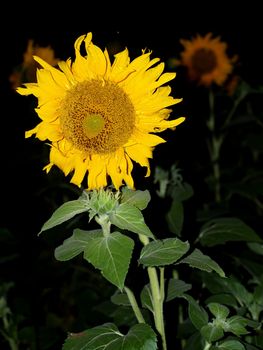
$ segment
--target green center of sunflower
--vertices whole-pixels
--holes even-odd
[[[83,130],[87,137],[90,138],[96,137],[103,129],[105,124],[104,118],[99,114],[89,114],[83,118]]]
[[[79,83],[68,91],[62,102],[60,110],[60,120],[61,126],[64,136],[75,148],[88,154],[104,154],[114,152],[128,141],[133,132],[135,124],[135,112],[134,107],[130,99],[123,89],[113,82],[98,80],[92,80]]]
[[[203,75],[211,72],[216,68],[217,64],[217,59],[215,54],[213,50],[205,48],[201,48],[197,50],[196,50],[194,54],[192,56],[192,66],[195,71],[198,75]]]

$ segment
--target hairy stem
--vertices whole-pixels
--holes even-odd
[[[100,215],[95,217],[95,221],[101,226],[104,237],[105,237],[109,236],[110,232],[111,223],[107,215]]]

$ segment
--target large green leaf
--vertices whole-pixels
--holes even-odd
[[[237,315],[235,315],[226,320],[226,331],[231,332],[237,336],[238,336],[250,333],[245,328],[249,322],[249,320],[244,318],[244,317]]]
[[[184,298],[187,299],[188,303],[188,311],[189,317],[194,326],[199,330],[208,324],[208,315],[204,308],[198,304],[198,302],[193,298],[189,295],[184,295]]]
[[[171,278],[168,282],[167,292],[166,301],[169,301],[177,297],[181,297],[184,293],[192,288],[191,284],[188,284],[181,280],[175,278]]]
[[[52,215],[49,220],[45,222],[40,231],[39,234],[46,230],[47,230],[56,226],[70,219],[76,215],[89,210],[88,200],[79,199],[67,202],[60,206]]]
[[[146,324],[137,324],[132,327],[126,335],[122,334],[114,324],[110,323],[106,323],[106,324],[92,328],[83,332],[75,334],[71,334],[66,340],[63,346],[62,350],[132,350],[157,350],[157,342],[156,335],[150,326]]]
[[[164,240],[159,240],[151,242],[145,246],[143,248],[140,255],[139,262],[146,266],[161,266],[168,265],[174,263],[184,255],[188,251],[189,247],[189,242],[183,242],[176,238],[169,238]]]
[[[228,241],[239,241],[254,242],[258,242],[262,243],[262,239],[258,236],[252,228],[247,225],[241,220],[237,218],[217,218],[219,219],[214,219],[208,222],[202,227],[199,235],[200,241],[202,245],[211,247],[216,245],[223,244]]]
[[[134,206],[130,204],[126,203],[123,203],[118,206],[114,212],[111,212],[109,218],[112,224],[122,229],[128,230],[135,233],[145,235],[154,238],[152,233],[148,227],[145,223],[144,218],[140,210]]]
[[[218,273],[221,277],[225,277],[225,273],[224,272],[218,264],[208,256],[203,254],[199,249],[195,249],[191,254],[179,262],[180,263],[184,263],[189,264],[192,268],[197,268],[204,271],[210,272],[214,271]]]
[[[227,307],[218,303],[209,303],[208,306],[209,309],[214,316],[219,319],[226,319],[226,318],[229,314],[230,311],[229,310]]]
[[[124,187],[122,191],[121,202],[122,203],[130,204],[136,207],[141,210],[145,209],[147,206],[151,198],[148,190],[143,191],[139,190],[134,191],[134,190],[129,189],[126,187]]]
[[[226,293],[233,296],[238,302],[241,306],[245,306],[249,307],[251,304],[253,300],[253,294],[247,291],[247,289],[237,280],[233,276],[226,278],[221,278],[218,276],[214,274],[204,274],[202,278],[206,286],[209,290],[210,292],[215,294],[218,293]]]
[[[235,298],[231,294],[227,293],[221,293],[219,294],[215,294],[208,297],[205,302],[207,303],[205,304],[213,303],[217,303],[227,305],[232,307],[237,308],[237,302]]]
[[[182,202],[174,198],[170,209],[166,216],[166,220],[170,231],[175,234],[179,236],[181,235],[181,231],[183,226],[184,218],[184,210]]]
[[[57,247],[55,250],[55,256],[57,260],[62,261],[66,261],[71,259],[83,252],[91,240],[96,238],[103,237],[103,233],[99,228],[98,230],[86,231],[78,229],[75,229],[72,236],[66,239],[61,246]]]
[[[202,327],[200,331],[202,335],[206,340],[206,341],[210,343],[216,341],[220,339],[224,336],[224,332],[222,328],[223,327],[216,326],[210,323]]]
[[[134,241],[130,238],[118,232],[115,232],[105,237],[99,237],[91,240],[84,251],[84,258],[90,262],[93,266],[101,270],[103,276],[109,281],[122,290],[124,286],[124,282],[127,274],[134,246]]]

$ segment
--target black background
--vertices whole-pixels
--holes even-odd
[[[158,3],[154,5],[149,3],[124,3],[120,5],[108,4],[73,3],[68,5],[60,3],[44,4],[40,7],[8,4],[2,14],[8,20],[1,23],[1,139],[1,179],[3,208],[2,213],[3,217],[2,226],[11,225],[17,225],[22,222],[26,225],[28,220],[28,214],[34,218],[38,218],[36,206],[32,202],[30,195],[35,186],[46,176],[42,171],[43,164],[29,162],[32,142],[24,139],[24,131],[36,125],[37,120],[33,123],[28,105],[25,97],[18,96],[11,90],[8,78],[15,66],[22,62],[22,58],[29,38],[33,38],[40,45],[51,45],[54,49],[58,58],[65,59],[74,55],[73,44],[77,37],[90,31],[93,31],[93,42],[102,48],[111,43],[118,42],[120,49],[128,47],[131,57],[141,55],[141,49],[147,48],[153,51],[152,57],[160,57],[162,61],[166,61],[170,57],[176,56],[182,49],[179,40],[182,38],[189,39],[198,33],[202,35],[211,32],[216,36],[221,36],[222,40],[228,43],[230,57],[237,54],[242,75],[245,80],[254,85],[261,84],[263,79],[262,61],[263,63],[261,13],[258,2],[241,3],[199,1],[199,2]],[[184,101],[176,110],[176,115],[187,115],[191,126],[191,108],[186,94]],[[191,136],[185,141],[185,135],[179,146],[186,150],[191,147]],[[185,92],[176,87],[175,81],[175,97],[180,97]],[[41,152],[43,147],[36,144],[37,149]],[[13,220],[13,214],[20,219]]]
[[[48,177],[42,169],[43,142],[24,139],[24,132],[37,124],[38,120],[33,120],[32,106],[26,97],[18,96],[10,87],[8,79],[15,66],[21,63],[28,39],[32,38],[41,45],[52,45],[58,58],[65,59],[74,54],[73,45],[77,37],[88,32],[93,32],[93,43],[103,48],[109,43],[118,42],[121,48],[128,47],[132,58],[141,55],[141,49],[147,48],[153,51],[152,57],[160,57],[163,62],[170,57],[178,54],[182,48],[179,42],[181,38],[189,39],[198,33],[202,35],[211,32],[216,36],[221,36],[222,40],[228,43],[230,55],[239,55],[240,70],[244,79],[253,85],[262,84],[263,80],[262,23],[262,13],[258,2],[238,2],[206,1],[189,2],[163,2],[151,3],[143,2],[137,3],[131,2],[99,4],[78,2],[65,3],[19,4],[6,4],[6,8],[2,12],[2,18],[0,30],[1,44],[0,96],[1,106],[1,134],[0,153],[1,169],[0,173],[1,199],[1,216],[0,227],[9,229],[20,244],[18,264],[5,273],[1,268],[2,279],[14,279],[26,296],[33,299],[32,304],[36,308],[42,284],[38,280],[39,271],[34,266],[43,249],[51,249],[46,247],[41,238],[37,237],[37,233],[52,212],[40,190],[49,183]],[[176,132],[175,151],[167,144],[159,148],[157,152],[158,160],[171,157],[182,159],[190,182],[194,180],[191,165],[200,150],[192,147],[197,144],[201,136],[196,129],[197,124],[192,117],[191,103],[188,99],[188,93],[180,83],[182,78],[178,76],[178,90],[175,79],[175,96],[184,98],[183,104],[174,108],[177,116],[186,115],[188,120]],[[30,284],[36,285],[32,292]],[[62,204],[62,195],[57,204]],[[41,317],[36,315],[37,323]],[[13,272],[17,269],[17,274]]]

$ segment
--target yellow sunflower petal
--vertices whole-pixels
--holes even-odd
[[[65,83],[65,87],[69,88],[74,85],[75,85],[77,81],[76,80],[71,70],[71,60],[69,59],[65,62],[66,61],[62,61],[58,62],[58,65],[61,70],[65,75],[67,79],[67,82]]]
[[[25,138],[28,138],[37,133],[37,132],[39,128],[39,125],[41,124],[39,124],[34,128],[25,132]]]
[[[58,118],[59,118],[59,114],[58,110],[60,99],[59,100],[55,99],[56,100],[48,100],[48,101],[37,108],[35,110],[40,118],[44,121],[47,122],[52,122]]]
[[[89,69],[94,72],[94,74],[98,75],[98,76],[102,77],[105,75],[107,66],[107,62],[102,50],[91,42],[92,37],[92,33],[88,33],[85,39],[84,39],[86,51],[88,55],[87,58],[87,62],[89,66]]]
[[[123,171],[124,176],[124,180],[126,184],[130,189],[134,189],[134,182],[131,174],[133,169],[133,164],[129,156],[125,154],[124,156],[126,160],[126,166],[124,170]]]
[[[167,142],[165,140],[157,135],[152,134],[148,133],[144,133],[139,130],[135,130],[137,131],[134,131],[133,135],[126,147],[133,144],[142,144],[149,147],[154,147],[159,144]]]
[[[28,95],[32,94],[38,97],[39,89],[39,87],[37,83],[26,83],[25,82],[24,87],[18,87],[16,90],[19,94],[27,96]]]
[[[105,187],[107,184],[106,169],[105,164],[102,159],[102,158],[96,155],[95,154],[92,158],[90,165],[88,177],[88,187],[90,190],[93,189],[97,189]]]
[[[58,143],[54,143],[51,148],[50,153],[50,163],[48,166],[49,170],[51,166],[55,165],[63,171],[66,177],[73,169],[72,158],[66,156],[58,147]]]
[[[87,162],[85,161],[80,157],[75,157],[74,161],[74,174],[70,182],[75,184],[78,186],[80,186],[82,182],[87,171]]]
[[[67,80],[64,74],[60,71],[48,63],[44,61],[41,57],[35,56],[33,56],[35,61],[39,63],[44,69],[49,71],[50,72],[54,82],[55,82],[57,86],[61,81],[61,85],[64,86],[67,82]]]
[[[92,79],[95,77],[94,72],[89,70],[89,65],[86,58],[81,55],[80,51],[80,47],[82,43],[85,39],[86,35],[81,35],[75,42],[74,49],[75,47],[75,53],[76,59],[75,57],[75,62],[72,63],[72,72],[77,81],[83,81],[86,79]]]
[[[140,144],[138,145],[139,144],[131,146],[125,148],[126,153],[127,153],[130,158],[138,163],[143,167],[147,167],[147,170],[146,177],[150,175],[149,157],[150,158],[152,158],[152,151],[151,149]]]
[[[28,137],[32,135],[32,134],[36,134],[36,137],[41,140],[43,141],[48,139],[49,140],[53,142],[60,140],[64,137],[63,136],[61,132],[60,127],[58,124],[52,124],[44,122],[42,122],[38,124],[36,128],[35,128],[29,132],[27,132],[26,137]]]

